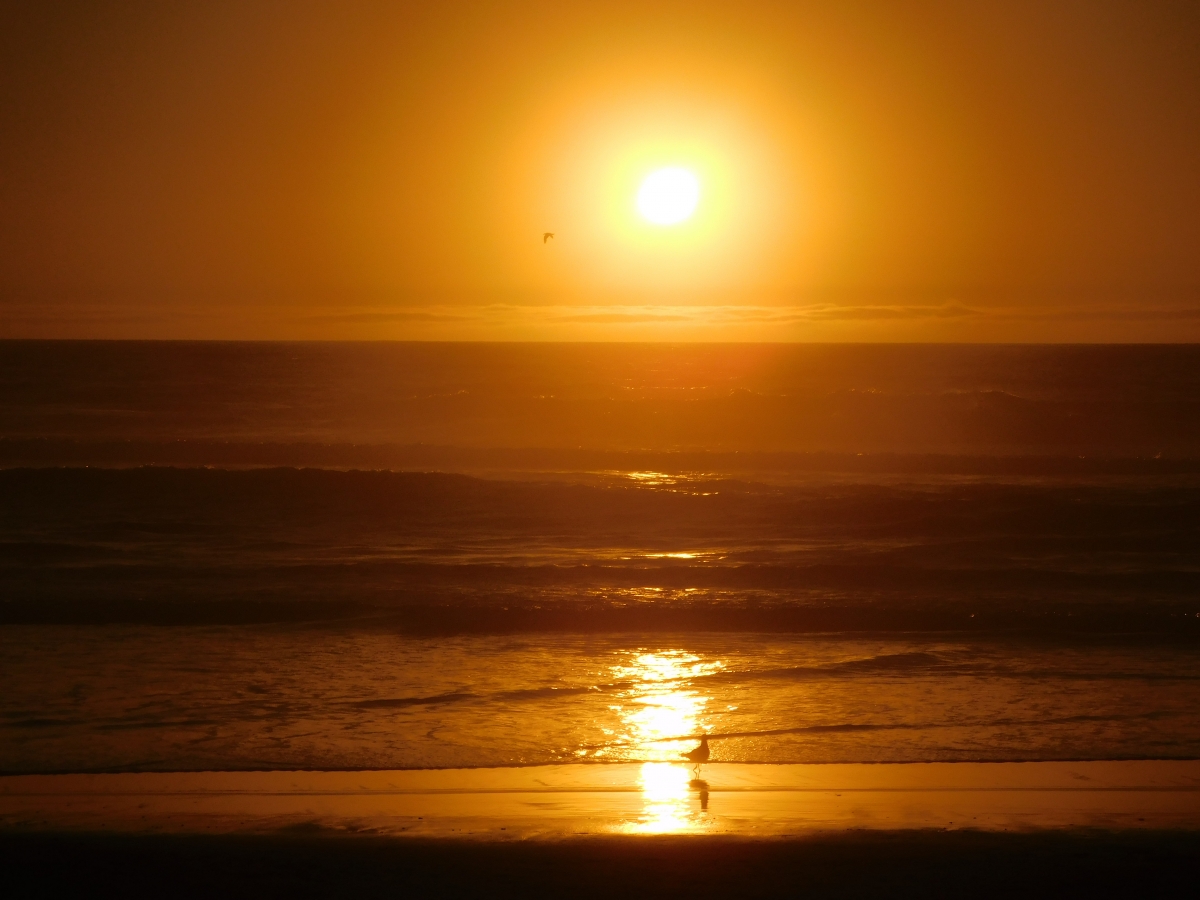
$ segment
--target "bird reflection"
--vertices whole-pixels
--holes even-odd
[[[700,808],[701,812],[705,814],[708,810],[709,798],[709,786],[707,782],[698,778],[689,781],[689,789],[699,792]]]

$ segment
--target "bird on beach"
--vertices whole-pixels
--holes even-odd
[[[694,764],[692,768],[693,773],[698,775],[699,770],[702,765],[709,760],[710,752],[706,734],[700,735],[700,742],[698,746],[692,750],[684,754],[683,757]]]
[[[556,234],[549,232],[543,233],[543,243],[546,244],[548,240],[554,238]]]

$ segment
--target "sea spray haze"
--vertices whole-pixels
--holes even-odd
[[[756,761],[1194,757],[1200,750],[1200,357],[1193,347],[754,346],[330,344],[205,344],[5,342],[0,344],[0,633],[6,663],[0,677],[0,770],[491,765],[669,758],[699,729],[712,733],[714,758]]]

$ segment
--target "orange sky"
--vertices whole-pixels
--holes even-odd
[[[1199,340],[1200,315],[1200,8],[1190,3],[729,3],[581,2],[441,4],[244,2],[40,4],[0,13],[0,337],[58,337],[796,340]],[[704,191],[695,218],[668,230],[638,220],[631,204],[642,174],[675,163],[697,171]]]

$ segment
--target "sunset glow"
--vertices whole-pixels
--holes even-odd
[[[1200,2],[1162,1],[742,0],[471,3],[6,3],[0,35],[0,859],[11,896],[472,896],[632,898],[914,896],[1168,896],[1154,886],[1193,883],[1200,836]]]
[[[317,6],[296,14],[295,29],[278,29],[267,14],[246,22],[221,5],[168,15],[159,36],[129,20],[129,42],[57,40],[51,20],[11,23],[12,41],[46,49],[45,67],[7,79],[7,108],[39,111],[4,123],[2,213],[9,223],[0,257],[0,337],[484,341],[1179,341],[1200,335],[1196,302],[1196,97],[1194,68],[1180,50],[1125,39],[1141,28],[1132,7],[1105,25],[1061,9],[960,7],[932,32],[928,14],[902,4],[856,7],[770,3],[747,10],[706,2],[686,15],[613,1],[594,8],[431,10],[417,21],[385,3],[358,18]],[[42,71],[58,71],[64,83],[41,92]],[[645,307],[665,310],[646,328]],[[1156,34],[1190,33],[1166,24]]]

